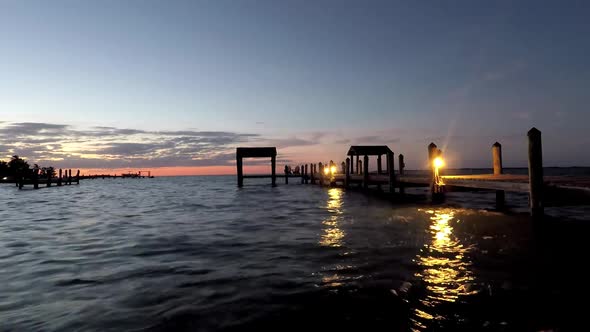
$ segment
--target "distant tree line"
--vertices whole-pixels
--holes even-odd
[[[44,178],[51,177],[55,177],[56,173],[54,167],[43,167],[41,168],[35,163],[32,169],[28,162],[17,155],[13,155],[8,162],[4,161],[0,161],[0,178],[9,177],[24,176],[28,176],[32,175],[36,171],[38,171],[39,176]]]

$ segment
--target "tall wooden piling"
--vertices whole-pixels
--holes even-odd
[[[544,213],[543,198],[543,188],[544,184],[543,175],[542,148],[541,132],[537,129],[533,127],[527,134],[528,138],[528,157],[529,179],[529,203],[531,216],[534,218],[538,218],[542,217]]]
[[[493,171],[493,175],[499,175],[503,174],[502,161],[502,148],[500,142],[495,142],[492,146]],[[501,190],[496,190],[496,206],[499,210],[505,206],[505,191]]]
[[[381,155],[378,155],[377,158],[377,174],[379,174],[379,176],[382,172],[382,160]]]
[[[68,185],[71,185],[72,183],[72,170],[70,169],[67,171],[69,172],[68,179]]]
[[[317,165],[319,165],[319,182],[322,187],[324,183],[323,178],[324,180],[324,167],[322,163],[321,162]]]
[[[80,170],[77,170],[76,177],[76,182],[79,186],[80,180]]]
[[[237,177],[238,187],[243,187],[243,160],[241,156],[239,156],[239,152],[236,160],[237,172]]]
[[[62,186],[62,169],[59,169],[59,175],[57,181],[57,186]]]
[[[309,182],[309,174],[308,165],[310,164],[305,164],[305,184],[308,184]]]
[[[311,180],[311,184],[316,184],[316,164],[311,164],[311,170],[310,174]]]
[[[362,175],[364,170],[363,167],[363,161],[361,160],[359,160],[359,171],[360,171],[359,175]]]
[[[350,181],[350,166],[351,162],[350,158],[346,158],[345,165],[345,176],[344,185],[347,189],[349,187]]]
[[[272,155],[274,156],[271,156],[271,179],[273,188],[275,185],[276,187],[276,155]]]
[[[436,179],[434,163],[434,159],[436,158],[437,150],[437,145],[432,142],[428,145],[428,166],[430,170],[431,176],[431,192],[434,193]]]
[[[33,181],[34,189],[39,189],[39,169],[37,168],[36,167],[33,171]]]
[[[345,174],[346,172],[346,163],[343,161],[341,164],[341,174]]]
[[[359,158],[359,155],[356,155],[356,170],[355,174],[357,174],[357,175],[361,174],[360,165],[361,162]]]
[[[404,174],[405,165],[404,161],[404,157],[403,154],[399,154],[398,157],[399,172],[400,176]],[[405,193],[405,189],[402,182],[400,180],[399,189],[400,194],[404,194]]]
[[[301,184],[303,184],[305,183],[305,167],[303,164],[300,166]]]
[[[46,185],[47,187],[51,187],[51,176],[49,173],[47,177],[47,181]]]
[[[289,174],[289,167],[286,165],[285,164],[284,170],[285,180],[285,184],[288,184]]]
[[[368,155],[365,155],[363,159],[364,164],[363,167],[363,185],[364,189],[368,189],[369,183],[369,172],[368,168],[369,164],[369,159]]]
[[[386,156],[387,167],[388,171],[389,179],[389,192],[394,194],[395,190],[395,181],[394,160],[394,154],[389,152]]]

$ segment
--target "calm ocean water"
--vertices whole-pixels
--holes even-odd
[[[425,204],[399,205],[356,192],[294,184],[269,187],[267,179],[247,180],[244,189],[235,188],[235,177],[178,177],[174,178],[84,180],[80,186],[19,191],[9,185],[0,185],[0,331],[194,331],[289,330],[486,331],[506,331],[575,330],[587,321],[584,305],[588,298],[587,263],[590,251],[586,243],[590,234],[588,206],[550,211],[555,217],[535,226],[518,211],[526,212],[526,195],[508,195],[515,212],[508,214],[493,211],[494,193],[451,193],[446,204],[434,206]]]

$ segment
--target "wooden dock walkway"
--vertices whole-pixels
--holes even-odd
[[[438,173],[443,163],[441,150],[432,142],[427,148],[431,168],[426,175],[420,176],[405,174],[405,164],[403,154],[398,156],[399,171],[394,170],[394,153],[386,146],[352,146],[347,154],[348,158],[339,165],[331,161],[327,164],[317,163],[301,165],[302,174],[285,177],[286,184],[289,177],[301,177],[301,183],[308,183],[346,188],[354,186],[366,189],[375,188],[383,192],[393,194],[397,190],[403,196],[406,188],[417,187],[429,187],[433,201],[443,198],[446,191],[451,191],[455,188],[465,188],[473,190],[488,190],[496,192],[496,204],[501,209],[505,204],[505,192],[529,193],[529,208],[533,217],[541,217],[545,206],[590,205],[590,177],[574,176],[543,176],[541,132],[533,127],[527,134],[529,142],[529,175],[503,174],[501,144],[496,142],[492,146],[492,156],[493,174],[459,175],[443,175]],[[274,186],[276,175],[254,175],[244,176],[239,168],[238,183],[241,187],[244,177],[255,178],[272,177]],[[377,155],[377,172],[369,172],[369,155]],[[386,155],[386,168],[382,168],[381,155]]]

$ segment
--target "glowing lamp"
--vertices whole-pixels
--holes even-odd
[[[434,159],[433,164],[435,168],[440,168],[444,166],[444,160],[440,157],[438,157]]]

